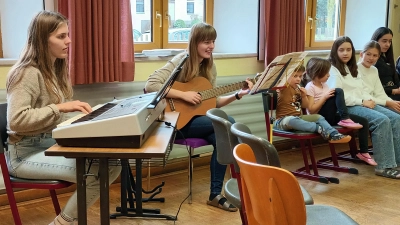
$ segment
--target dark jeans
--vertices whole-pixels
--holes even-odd
[[[367,153],[368,151],[369,124],[367,119],[353,114],[349,114],[347,108],[345,104],[343,90],[339,88],[335,88],[335,96],[329,98],[321,108],[318,114],[322,115],[330,125],[335,126],[341,120],[349,118],[355,122],[361,124],[364,128],[358,129],[359,145],[361,153]]]
[[[190,120],[188,124],[186,125],[180,130],[183,133],[178,132],[176,138],[183,138],[182,135],[183,134],[185,138],[202,138],[207,140],[209,144],[213,145],[214,149],[212,155],[210,163],[210,171],[211,175],[210,192],[212,194],[221,194],[225,174],[227,166],[220,164],[217,160],[216,139],[213,127],[212,122],[207,116],[196,116]],[[229,117],[229,121],[233,124],[236,121],[231,117]]]
[[[327,100],[321,108],[318,113],[319,114],[325,117],[329,124],[334,125],[336,125],[338,121],[336,123],[336,112],[338,112],[340,116],[340,120],[348,119],[349,118],[349,114],[345,103],[343,90],[340,88],[335,88],[335,95]]]

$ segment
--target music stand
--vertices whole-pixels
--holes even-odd
[[[161,100],[165,98],[171,88],[177,77],[181,71],[185,62],[189,57],[189,56],[187,53],[186,56],[180,61],[178,65],[173,71],[171,75],[161,88],[157,93],[153,100],[147,107],[149,109],[154,109]]]
[[[288,81],[292,75],[298,67],[300,65],[304,63],[304,59],[308,52],[293,52],[283,55],[277,56],[266,68],[263,73],[257,75],[256,78],[257,81],[250,92],[251,96],[252,95],[262,92],[267,92],[271,90],[274,90],[286,88]]]

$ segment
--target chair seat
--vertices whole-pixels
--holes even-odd
[[[334,207],[322,205],[307,205],[306,208],[307,221],[306,225],[322,225],[320,224],[329,225],[338,225],[336,224],[345,225],[357,225],[358,223],[356,222],[342,211]]]
[[[230,178],[226,183],[224,187],[224,190],[225,196],[229,202],[240,210],[242,208],[241,203],[239,190],[237,180],[236,178]]]
[[[209,144],[205,139],[199,138],[188,138],[184,139],[177,139],[173,142],[176,144],[185,145],[191,146],[189,147],[196,148],[201,147]]]

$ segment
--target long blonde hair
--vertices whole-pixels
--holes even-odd
[[[48,42],[50,35],[58,29],[62,25],[68,23],[68,19],[59,13],[48,11],[40,11],[32,20],[28,29],[28,39],[24,48],[16,64],[11,69],[8,76],[9,76],[6,86],[8,92],[13,85],[17,85],[21,79],[23,70],[31,66],[37,68],[41,73],[44,79],[45,85],[47,90],[50,95],[54,95],[58,100],[57,104],[62,101],[63,97],[56,91],[53,90],[58,86],[59,90],[66,99],[71,99],[73,94],[71,83],[69,77],[67,59],[57,58],[53,64],[49,51]]]
[[[191,29],[188,48],[189,55],[189,59],[185,63],[181,73],[180,74],[180,80],[187,82],[191,80],[197,76],[202,76],[210,80],[213,78],[211,72],[213,65],[213,59],[212,54],[209,59],[203,59],[203,60],[199,67],[199,57],[197,52],[198,44],[204,41],[213,41],[217,38],[217,33],[214,27],[208,24],[204,23],[199,23],[194,25]]]

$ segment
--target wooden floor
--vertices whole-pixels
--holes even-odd
[[[399,211],[400,203],[399,191],[400,187],[400,180],[384,178],[374,175],[374,168],[365,164],[357,164],[340,161],[342,166],[356,167],[359,171],[358,175],[335,172],[320,169],[322,175],[340,178],[340,184],[324,184],[299,178],[299,182],[308,190],[315,200],[315,204],[324,204],[334,206],[344,211],[361,225],[387,225],[400,224],[400,215]],[[222,225],[241,224],[239,212],[228,212],[206,205],[206,201],[209,193],[209,172],[207,167],[195,168],[194,175],[193,204],[183,203],[176,222],[163,220],[126,218],[111,219],[111,224],[117,225],[122,224],[126,225],[133,224],[143,225],[180,224],[218,224]],[[161,177],[154,177],[151,181],[152,187],[164,180],[166,184],[160,196],[167,198],[165,203],[144,203],[145,208],[161,208],[161,213],[175,215],[181,202],[187,195],[187,173],[184,171]],[[19,210],[22,217],[23,224],[48,224],[55,216],[50,199],[43,199],[19,204]],[[302,165],[302,158],[299,150],[280,152],[282,167],[288,169],[294,169]],[[112,184],[110,192],[110,213],[115,212],[115,207],[120,204],[120,184]],[[88,210],[88,224],[99,225],[99,201]],[[0,224],[14,224],[9,207],[2,207],[0,211]],[[315,147],[316,156],[320,158],[328,155],[328,147]],[[70,194],[59,195],[60,204],[64,206]],[[344,145],[337,145],[337,148],[347,147]]]

